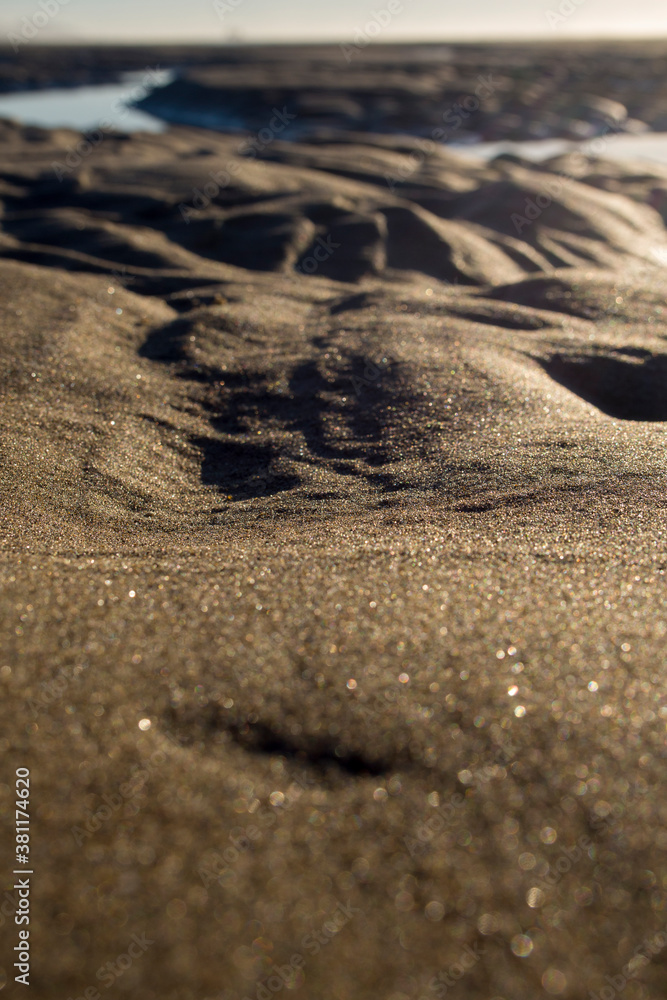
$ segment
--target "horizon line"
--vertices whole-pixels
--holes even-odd
[[[251,39],[240,38],[215,40],[205,39],[194,39],[182,41],[173,38],[163,39],[143,39],[135,41],[125,39],[69,38],[65,37],[36,43],[26,42],[26,48],[89,47],[103,48],[120,47],[132,48],[158,46],[180,48],[229,48],[261,46],[267,45],[281,47],[349,45],[355,44],[348,36],[337,38],[306,38],[294,40],[283,38]],[[590,34],[545,35],[497,35],[480,38],[470,36],[452,37],[434,41],[421,38],[404,38],[379,42],[370,41],[363,49],[377,49],[408,45],[428,47],[437,47],[451,45],[491,45],[501,43],[523,45],[567,42],[571,44],[596,42],[633,43],[649,43],[653,45],[667,42],[667,27],[664,35],[629,35],[626,31],[606,35]],[[11,44],[4,42],[0,35],[0,49],[11,48]],[[12,32],[3,32],[5,39]]]

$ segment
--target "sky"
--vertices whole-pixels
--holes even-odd
[[[257,41],[353,41],[358,32],[374,41],[441,41],[503,38],[610,37],[667,37],[667,3],[663,0],[558,0],[430,0],[234,0],[0,0],[0,40],[5,41],[9,33],[20,34],[28,18],[28,33],[34,24],[39,25],[32,42],[81,41],[116,42],[170,41],[174,42]]]

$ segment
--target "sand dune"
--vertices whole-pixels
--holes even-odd
[[[275,143],[252,162],[239,153],[240,139],[180,127],[160,136],[109,137],[59,182],[54,169],[78,136],[3,125],[0,260],[4,667],[2,745],[11,766],[33,769],[34,995],[59,1000],[105,985],[97,971],[126,952],[134,933],[152,942],[110,985],[113,996],[155,1000],[239,1000],[277,992],[274,969],[302,956],[282,980],[297,996],[401,1000],[437,996],[451,967],[459,996],[473,998],[589,997],[634,960],[626,997],[656,1000],[664,994],[664,949],[644,964],[632,956],[645,939],[666,928],[664,635],[667,332],[663,168],[579,160],[575,180],[562,159],[538,169],[505,157],[482,167],[443,150],[392,187],[385,178],[403,168],[410,140],[358,136],[351,142]],[[558,181],[547,206],[518,231],[511,218]],[[316,948],[308,936],[330,921],[340,903],[347,922]]]

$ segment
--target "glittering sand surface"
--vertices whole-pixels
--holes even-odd
[[[2,130],[0,273],[2,412],[2,717],[4,844],[13,844],[14,769],[31,768],[31,996],[46,1000],[96,996],[142,1000],[264,1000],[283,991],[306,1000],[409,1000],[448,995],[471,1000],[600,997],[664,998],[667,912],[664,663],[667,236],[663,224],[667,168],[563,158],[536,168],[505,158],[483,166],[442,150],[412,172],[405,164],[411,141],[358,136],[341,143],[274,143],[253,162],[239,155],[240,139],[179,127],[159,136],[109,137],[60,183],[51,167],[79,137],[4,124]],[[17,933],[8,904],[2,910],[6,993],[23,996],[10,965]],[[232,180],[185,222],[182,206],[232,162]],[[547,206],[518,230],[511,218],[538,196]],[[11,890],[13,857],[5,852],[4,888]],[[404,173],[393,193],[384,178]],[[552,200],[543,192],[560,175]]]

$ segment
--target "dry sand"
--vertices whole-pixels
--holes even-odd
[[[2,134],[0,269],[2,407],[2,718],[4,845],[13,844],[14,769],[32,769],[31,992],[11,981],[16,928],[5,906],[2,955],[8,994],[54,1000],[96,995],[141,1000],[261,1000],[285,990],[304,1000],[418,1000],[423,997],[583,1000],[630,974],[623,1000],[664,998],[666,947],[644,962],[634,952],[667,925],[665,765],[665,444],[667,352],[665,168],[563,159],[535,168],[507,158],[483,166],[442,151],[408,173],[392,193],[384,177],[405,169],[409,140],[357,136],[344,143],[271,144],[256,162],[238,155],[239,139],[182,128],[159,136],[109,137],[58,183],[52,167],[80,137],[4,124]],[[182,207],[230,162],[238,168],[210,203],[184,220]],[[512,218],[555,183],[557,191],[535,220],[517,230]],[[306,276],[318,246],[334,250]],[[5,852],[4,887],[11,890],[13,858]]]

